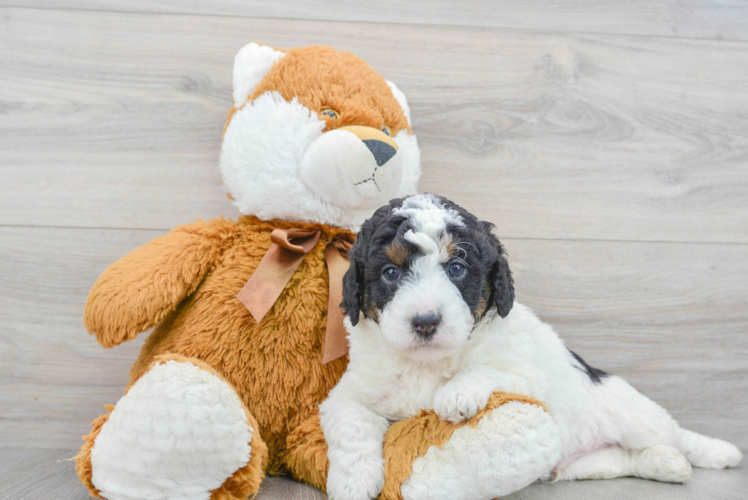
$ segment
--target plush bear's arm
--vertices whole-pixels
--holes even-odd
[[[208,271],[214,266],[216,259],[237,233],[232,221],[216,219],[209,222],[198,221],[197,223],[181,226],[122,257],[103,272],[90,292],[85,309],[84,322],[89,333],[94,334],[101,345],[108,348],[132,339],[139,333],[156,325],[184,299],[194,291]]]

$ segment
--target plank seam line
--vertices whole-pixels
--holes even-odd
[[[11,4],[2,4],[0,9],[10,9],[67,12],[84,12],[127,15],[184,16],[195,17],[206,17],[238,19],[278,20],[360,24],[409,26],[433,28],[438,27],[489,30],[502,30],[511,32],[536,34],[541,33],[571,36],[627,37],[636,38],[653,38],[667,40],[680,40],[719,43],[732,43],[748,45],[748,40],[744,40],[728,38],[705,38],[681,36],[633,34],[629,33],[609,33],[589,31],[567,31],[543,29],[530,29],[493,26],[476,26],[456,24],[426,24],[391,22],[383,22],[301,18],[218,14],[208,14],[181,12],[171,12],[153,11],[155,12],[72,8],[33,7]]]
[[[669,240],[611,239],[599,238],[564,238],[542,237],[504,236],[498,234],[497,236],[502,240],[552,241],[575,242],[631,243],[660,244],[714,245],[743,246],[748,246],[748,242],[720,241],[703,241]],[[89,226],[39,225],[17,224],[0,224],[0,229],[7,228],[29,229],[33,230],[38,229],[90,230],[133,231],[145,231],[162,233],[167,232],[181,225],[190,224],[190,222],[167,228],[118,227]]]
[[[161,233],[165,231],[169,231],[175,227],[169,228],[116,227],[90,226],[41,225],[19,224],[0,224],[0,229],[5,228],[34,229],[53,229],[76,230],[97,230],[148,231]],[[188,222],[180,225],[191,224]]]

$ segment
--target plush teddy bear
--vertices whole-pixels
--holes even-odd
[[[155,326],[132,369],[125,395],[96,420],[77,459],[77,473],[92,495],[110,500],[172,499],[239,500],[257,492],[265,473],[288,474],[322,488],[327,470],[326,451],[317,416],[318,406],[346,369],[347,355],[339,303],[345,251],[363,221],[391,198],[415,193],[420,170],[418,145],[410,127],[409,109],[404,94],[355,55],[319,46],[282,51],[252,43],[237,53],[233,73],[233,105],[226,123],[219,169],[232,201],[242,215],[238,221],[218,219],[181,226],[116,261],[100,276],[90,293],[85,311],[85,326],[105,348],[113,347]],[[531,450],[532,460],[543,462],[554,444],[534,440],[537,430],[554,424],[539,402],[498,394],[485,411],[461,427],[441,422],[428,412],[392,427],[386,448],[388,481],[382,496],[397,499],[407,489],[410,498],[424,498],[429,485],[465,472],[449,462],[462,459],[465,466],[496,464],[476,450],[508,443],[507,452]],[[490,480],[522,487],[537,476],[536,466],[520,473],[496,471]],[[526,466],[524,457],[514,462]]]

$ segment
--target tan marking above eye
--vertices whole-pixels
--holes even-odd
[[[320,114],[333,119],[338,119],[340,114],[336,111],[332,109],[324,109],[326,110],[322,110]]]
[[[395,241],[388,247],[385,252],[388,258],[395,264],[400,266],[404,265],[409,253],[406,247],[399,242]]]
[[[447,256],[449,260],[457,256],[457,253],[460,249],[454,241],[452,235],[447,233],[446,237],[440,242],[440,246],[446,249]]]

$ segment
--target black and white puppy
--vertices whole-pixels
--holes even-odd
[[[391,201],[365,222],[350,253],[351,266],[344,279],[344,302],[350,345],[350,363],[347,371],[321,407],[321,423],[329,449],[328,493],[333,500],[376,498],[384,481],[382,442],[389,423],[411,417],[423,409],[433,409],[443,419],[456,423],[469,419],[484,407],[493,391],[517,392],[544,401],[554,422],[559,446],[558,462],[538,476],[564,480],[634,476],[670,482],[685,482],[691,475],[691,465],[716,469],[738,465],[743,455],[734,445],[685,430],[662,408],[635,390],[623,379],[588,366],[580,357],[568,350],[553,329],[539,320],[530,309],[515,302],[512,276],[500,241],[491,233],[492,227],[443,197],[426,194]],[[526,463],[531,457],[514,456],[515,463]],[[475,470],[465,470],[463,475],[470,476]]]

